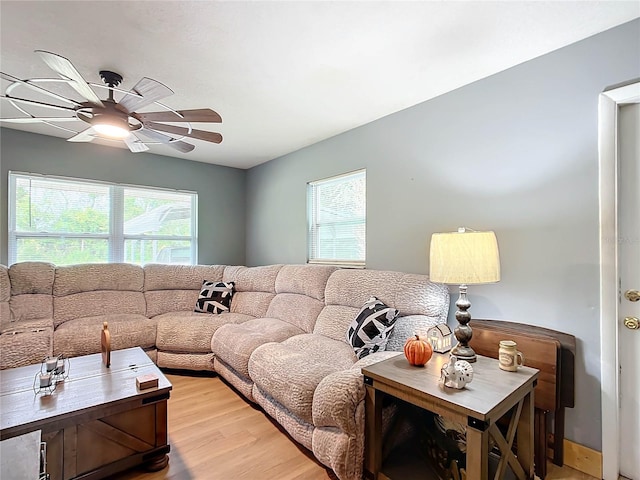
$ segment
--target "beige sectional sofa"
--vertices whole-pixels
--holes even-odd
[[[393,335],[399,336],[392,343],[398,347],[412,332],[446,320],[449,306],[448,290],[443,286],[429,282],[427,276],[394,272],[307,265],[275,265],[256,267],[211,265],[205,266],[99,264],[56,267],[48,263],[30,262],[0,268],[0,369],[39,361],[49,354],[79,355],[99,352],[101,325],[108,321],[114,349],[141,346],[160,367],[215,371],[250,401],[258,404],[287,430],[295,440],[313,452],[318,460],[332,469],[341,480],[361,479],[364,448],[364,388],[361,372],[362,366],[396,355],[397,351],[376,352],[358,360],[346,338],[347,329],[364,303],[373,295],[400,312]],[[235,282],[235,289],[229,312],[218,314],[196,313],[194,308],[203,280]]]

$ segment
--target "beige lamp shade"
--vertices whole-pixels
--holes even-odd
[[[483,232],[465,231],[461,228],[459,232],[433,234],[431,239],[430,254],[430,281],[448,284],[478,284],[499,282],[500,278],[500,269],[499,252],[495,233],[491,231]]]

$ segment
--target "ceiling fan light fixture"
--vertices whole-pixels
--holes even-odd
[[[94,130],[101,136],[113,139],[123,139],[129,136],[129,131],[121,127],[109,124],[94,124]]]
[[[149,150],[147,144],[166,145],[181,153],[189,153],[196,146],[181,140],[188,138],[219,144],[223,139],[221,133],[193,129],[190,122],[222,123],[222,119],[219,114],[208,108],[184,110],[173,110],[158,101],[175,93],[169,87],[145,76],[128,91],[115,88],[124,80],[120,74],[106,70],[98,71],[107,87],[87,82],[69,59],[57,54],[42,50],[36,50],[44,62],[62,78],[36,78],[23,80],[0,71],[2,79],[9,82],[3,95],[14,107],[26,115],[15,118],[0,118],[0,123],[44,123],[75,134],[66,140],[73,142],[91,142],[97,138],[125,143],[132,153]],[[11,90],[19,85],[26,86],[39,93],[73,106],[63,106],[33,99],[24,99],[11,96]],[[80,102],[41,87],[38,82],[55,81],[68,83],[86,101]],[[15,102],[38,107],[50,108],[74,113],[75,117],[36,116],[18,106]],[[89,125],[80,131],[60,126],[54,122],[66,122],[80,120]],[[91,87],[108,88],[108,98],[102,101]],[[163,111],[143,113],[139,110],[154,104],[163,107]],[[113,97],[116,91],[123,95],[117,100]],[[178,126],[173,123],[182,123],[188,126]]]
[[[128,137],[130,132],[130,127],[127,121],[123,119],[102,115],[94,121],[93,126],[95,132],[101,136],[111,139],[123,139]]]

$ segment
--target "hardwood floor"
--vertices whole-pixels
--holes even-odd
[[[149,472],[139,469],[114,477],[120,480],[252,480],[256,479],[301,480],[336,480],[335,476],[323,466],[315,461],[310,453],[290,439],[283,430],[258,408],[253,406],[218,377],[195,377],[183,375],[166,374],[173,386],[168,406],[169,441],[171,448],[168,467],[158,472]]]
[[[166,374],[173,386],[168,408],[169,438],[171,448],[169,466],[158,472],[147,472],[137,468],[113,478],[119,480],[338,480],[334,474],[316,461],[311,453],[299,446],[274,422],[258,408],[253,406],[218,377],[193,376]],[[550,463],[546,480],[595,480],[594,478],[567,467],[560,468]]]
[[[576,480],[597,480],[596,478],[589,475],[565,466],[561,467],[555,465],[550,462],[548,464],[547,477],[546,475],[545,480],[563,480],[567,479]]]

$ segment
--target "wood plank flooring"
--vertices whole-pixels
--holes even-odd
[[[218,377],[195,376],[166,374],[173,386],[168,408],[169,440],[171,447],[169,466],[158,472],[147,472],[137,468],[113,478],[119,480],[334,480],[338,479],[334,474],[316,461],[311,453],[299,446],[274,422],[258,408],[248,402]],[[566,467],[560,468],[550,463],[546,480],[595,480],[594,478]]]
[[[335,476],[323,466],[314,460],[312,454],[298,445],[274,422],[261,410],[251,404],[218,377],[204,377],[166,374],[173,386],[168,406],[168,418],[169,440],[171,447],[169,466],[160,472],[149,472],[139,469],[117,476],[117,480],[252,480],[256,479],[301,480],[336,480]]]

